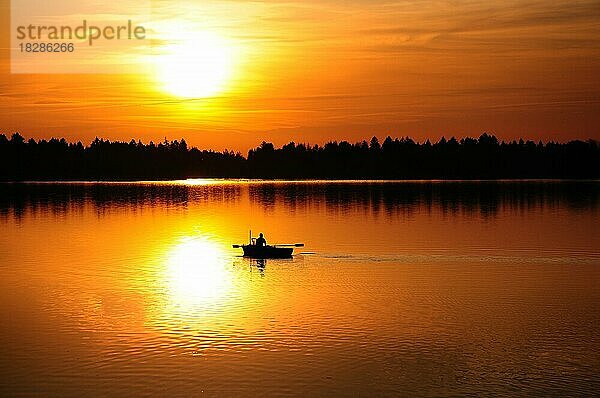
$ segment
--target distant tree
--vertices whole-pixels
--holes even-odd
[[[16,144],[23,144],[25,141],[24,137],[22,136],[18,133],[14,133],[11,137],[11,143]]]
[[[370,148],[371,150],[376,152],[380,150],[381,148],[381,146],[377,137],[375,136],[373,136],[370,142]]]

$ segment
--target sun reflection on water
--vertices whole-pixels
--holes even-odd
[[[167,266],[167,285],[171,303],[183,310],[191,310],[195,308],[214,305],[227,298],[231,291],[232,285],[231,276],[226,267],[226,256],[221,246],[208,238],[186,238],[176,245],[168,255]]]

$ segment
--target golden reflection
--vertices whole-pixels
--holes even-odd
[[[227,297],[231,290],[232,286],[231,276],[226,268],[225,252],[217,243],[206,238],[198,238],[186,238],[176,245],[168,255],[167,272],[167,282],[170,301],[175,305],[183,310],[190,310],[198,306],[211,305]]]

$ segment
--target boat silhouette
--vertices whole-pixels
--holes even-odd
[[[244,257],[263,259],[286,258],[292,258],[294,247],[303,247],[304,243],[288,244],[263,245],[257,244],[257,240],[254,236],[253,238],[250,230],[250,238],[248,244],[234,244],[232,248],[242,248]]]

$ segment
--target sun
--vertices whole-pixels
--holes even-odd
[[[166,92],[178,97],[187,98],[203,98],[215,96],[224,90],[226,83],[231,77],[233,65],[232,46],[221,37],[211,32],[197,32],[192,34],[187,33],[184,39],[163,46],[156,59],[157,77],[162,89]]]

